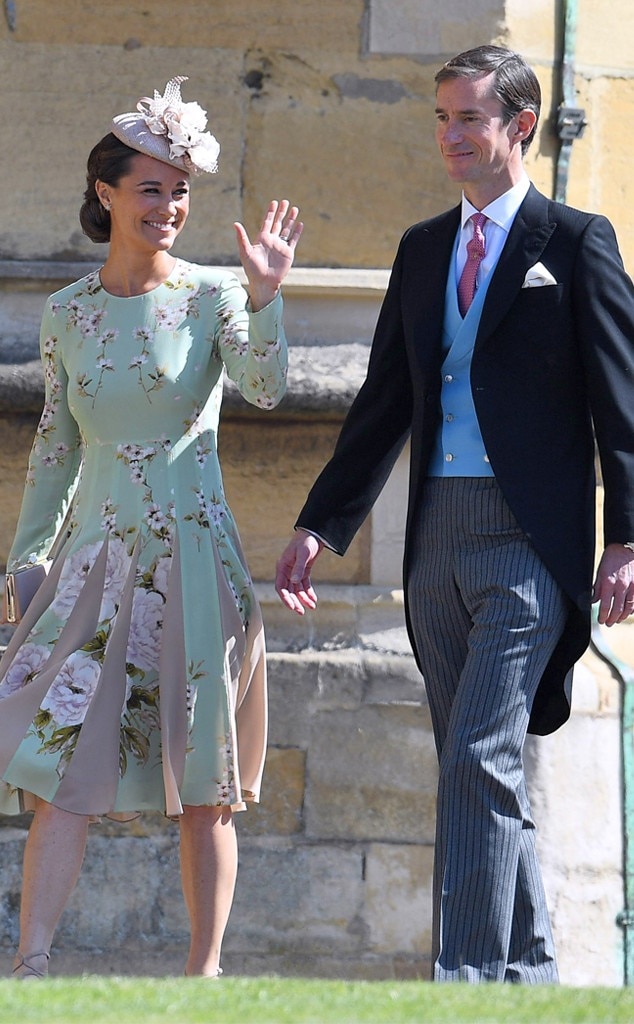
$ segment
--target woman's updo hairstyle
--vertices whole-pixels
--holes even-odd
[[[110,214],[104,207],[98,197],[95,188],[95,182],[99,180],[114,187],[129,171],[132,158],[136,155],[136,151],[124,144],[114,134],[109,133],[96,144],[89,156],[87,164],[87,187],[84,193],[84,201],[80,209],[79,218],[84,233],[95,243],[107,243],[110,239],[111,223]]]

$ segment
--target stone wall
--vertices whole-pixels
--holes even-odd
[[[0,81],[11,140],[0,152],[0,175],[12,185],[0,195],[1,259],[94,259],[96,248],[81,235],[76,215],[88,150],[107,129],[110,119],[177,73],[190,75],[184,96],[201,100],[222,146],[220,175],[195,183],[194,212],[179,248],[193,259],[222,264],[236,259],[232,222],[242,218],[252,230],[270,196],[289,195],[301,205],[308,227],[298,258],[307,267],[388,267],[404,227],[451,204],[456,197],[435,152],[433,74],[445,56],[482,41],[503,41],[525,52],[536,68],[544,89],[544,120],[527,165],[538,186],[551,191],[557,143],[552,124],[560,96],[561,5],[553,0],[499,0],[467,4],[462,0],[437,5],[436,0],[280,0],[265,10],[259,0],[218,0],[213,4],[180,0],[178,18],[163,0],[144,5],[67,0],[52,12],[48,0],[15,0],[0,18]],[[634,105],[633,66],[634,42],[628,0],[614,0],[608,10],[590,0],[578,0],[577,86],[589,123],[583,138],[573,145],[569,201],[613,216],[628,265],[634,262],[634,204],[630,203],[629,143],[619,128],[630,121]]]

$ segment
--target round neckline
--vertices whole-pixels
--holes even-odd
[[[154,294],[168,283],[173,278],[182,262],[179,257],[175,257],[175,262],[171,272],[165,279],[153,288],[147,291],[133,295],[127,296],[117,295],[109,291],[102,282],[101,273],[103,266],[97,271],[97,275],[101,289],[109,298],[122,301],[129,301],[133,299],[144,298]]]

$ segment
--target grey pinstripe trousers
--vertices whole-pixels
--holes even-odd
[[[441,981],[557,982],[558,978],[552,934],[535,846],[535,834],[525,782],[522,755],[532,703],[541,674],[563,630],[567,600],[518,525],[494,478],[430,478],[426,483],[419,525],[413,532],[408,591],[410,614],[424,675],[439,758],[439,777],[434,878],[434,979]]]

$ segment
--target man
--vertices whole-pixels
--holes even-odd
[[[335,452],[310,492],[291,541],[278,563],[276,589],[287,607],[300,613],[316,604],[309,571],[324,544],[342,555],[381,489],[407,437],[411,435],[411,473],[404,564],[407,624],[416,658],[425,678],[440,763],[434,886],[434,976],[437,980],[556,982],[557,968],[523,771],[522,752],[527,730],[545,735],[568,718],[571,668],[589,643],[591,600],[599,601],[599,620],[611,626],[634,610],[634,288],[624,270],[609,222],[552,202],[533,189],[523,168],[523,155],[535,133],[541,102],[537,78],[518,53],[485,45],[450,60],[437,74],[437,142],[449,177],[464,188],[460,207],[409,228],[401,242],[376,330],[366,379],[345,421]],[[605,487],[604,520],[605,548],[592,589],[594,556],[595,438]]]

